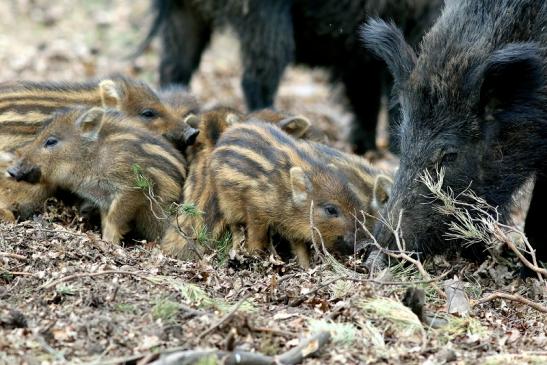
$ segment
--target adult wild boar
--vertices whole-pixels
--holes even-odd
[[[378,20],[370,20],[363,28],[362,35],[367,47],[386,62],[395,79],[395,89],[401,109],[401,162],[384,215],[396,218],[403,210],[401,230],[408,247],[424,254],[457,249],[461,242],[446,240],[448,218],[434,210],[435,203],[418,177],[426,170],[432,173],[441,166],[445,171],[444,188],[450,187],[456,195],[469,188],[491,205],[500,209],[502,219],[507,220],[513,194],[530,177],[535,175],[537,179],[525,229],[527,235],[538,251],[538,255],[545,257],[547,234],[543,219],[547,201],[547,37],[547,2],[539,0],[460,0],[447,2],[440,18],[424,38],[417,56],[394,25]],[[374,232],[382,246],[391,246],[393,240],[392,233],[382,224],[378,224]],[[483,247],[475,247],[476,253],[483,251]]]
[[[155,20],[144,44],[148,44],[156,33],[160,33],[162,48],[160,74],[160,84],[181,83],[187,85],[199,65],[202,53],[208,45],[213,31],[227,26],[232,29],[240,42],[243,71],[241,83],[248,108],[252,111],[273,106],[275,96],[285,68],[293,62],[314,67],[327,67],[333,79],[343,83],[349,104],[356,117],[355,131],[352,135],[356,148],[361,152],[375,147],[375,135],[384,79],[383,65],[372,57],[361,45],[358,35],[358,28],[368,16],[378,16],[395,19],[410,39],[417,43],[432,24],[440,9],[442,0],[250,0],[154,0]]]

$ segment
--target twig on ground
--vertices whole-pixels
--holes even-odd
[[[537,265],[537,261],[535,255],[531,255],[534,263],[530,262],[509,238],[503,240],[506,245],[514,252],[522,263],[531,270],[535,272],[540,275],[538,280],[543,281],[542,276],[547,278],[547,269],[542,268]],[[518,230],[508,226],[503,225],[504,227],[509,229],[513,232],[519,234],[527,246],[531,247],[528,240],[523,233]]]
[[[315,287],[315,288],[292,301],[288,304],[291,307],[297,306],[301,304],[310,296],[316,293],[323,288],[324,288],[333,283],[344,278],[343,276],[339,276],[332,279],[326,281]]]
[[[380,245],[364,223],[362,227],[371,238],[375,247],[382,252],[390,257],[409,262],[415,266],[425,280],[431,283],[431,286],[441,298],[446,298],[446,293],[437,286],[429,274],[424,268],[422,264],[419,260],[412,257],[406,252],[406,245],[401,234],[401,224],[403,211],[401,210],[399,213],[397,224],[395,228],[385,219],[381,217],[381,222],[390,230],[394,237],[398,251],[387,250]]]
[[[233,316],[241,306],[250,296],[250,294],[246,294],[240,301],[236,303],[232,309],[216,323],[201,333],[197,338],[198,341],[202,339],[205,336],[214,330],[219,327],[233,317]]]
[[[214,314],[207,312],[192,308],[186,305],[179,303],[180,309],[184,312],[184,316],[187,318],[192,317],[205,316],[203,315],[211,316]]]
[[[252,325],[249,319],[249,317],[245,317],[245,327],[246,327],[252,332],[270,333],[272,334],[281,336],[286,337],[294,337],[298,334],[289,331],[285,331],[277,329],[266,327],[256,327]]]
[[[316,293],[320,290],[330,285],[339,280],[343,280],[355,282],[366,283],[370,283],[382,286],[410,286],[418,284],[430,284],[439,281],[448,275],[451,271],[448,271],[435,278],[431,278],[427,280],[401,282],[403,281],[383,281],[374,279],[360,278],[351,277],[345,276],[339,276],[329,280],[320,284],[310,291],[302,295],[288,304],[290,306],[297,306],[301,304],[310,296]]]
[[[491,294],[472,303],[473,306],[497,299],[504,299],[519,302],[528,306],[538,311],[543,313],[547,313],[547,307],[535,302],[523,297],[523,296],[516,294],[512,294],[500,292],[495,292]]]
[[[34,276],[34,273],[26,272],[22,272],[12,271],[2,270],[4,271],[0,271],[1,274],[6,274],[14,276]]]
[[[268,333],[280,336],[287,337],[294,337],[295,333],[287,331],[284,331],[267,327],[255,327],[249,326],[249,330],[252,332]]]
[[[37,289],[48,289],[57,285],[61,283],[79,278],[86,277],[92,277],[106,275],[113,275],[117,274],[122,275],[137,276],[142,278],[148,280],[145,273],[132,271],[105,270],[105,271],[96,272],[90,273],[80,273],[67,276],[42,285]]]
[[[194,364],[202,360],[213,358],[221,360],[223,364],[230,365],[270,365],[274,364],[289,365],[293,365],[301,363],[304,359],[316,353],[332,340],[329,332],[320,332],[302,341],[300,345],[282,354],[273,357],[254,352],[240,351],[226,352],[228,351],[194,351],[194,350],[170,353],[151,363],[151,365],[179,365]]]
[[[27,260],[27,257],[25,256],[13,253],[4,252],[0,252],[0,257],[5,257],[12,258],[20,260]]]

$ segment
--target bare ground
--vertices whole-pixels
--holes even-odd
[[[306,273],[293,263],[280,263],[270,259],[235,261],[228,260],[223,250],[198,262],[181,262],[163,256],[152,243],[136,242],[126,247],[116,247],[101,241],[96,230],[89,230],[72,208],[53,201],[42,215],[16,225],[0,225],[0,364],[105,363],[146,363],[170,349],[239,349],[273,355],[287,351],[309,334],[323,330],[331,332],[334,338],[316,357],[305,360],[306,364],[407,363],[443,364],[448,362],[502,364],[547,363],[547,315],[517,302],[497,300],[475,305],[468,317],[447,314],[447,303],[417,271],[410,265],[393,268],[393,285],[379,284],[326,261]],[[156,82],[157,45],[135,60],[127,58],[142,38],[147,24],[147,1],[112,0],[72,1],[21,0],[0,2],[0,79],[79,80],[122,72]],[[280,91],[277,107],[307,116],[328,130],[341,148],[349,148],[344,142],[350,117],[337,96],[341,93],[327,84],[327,76],[323,71],[292,68],[287,72]],[[522,281],[515,273],[515,263],[511,261],[494,262],[490,260],[480,265],[458,258],[435,258],[424,265],[433,278],[450,273],[436,284],[442,287],[442,281],[455,275],[463,282],[466,295],[472,302],[495,290],[518,293],[545,306],[547,302],[546,290],[535,280]],[[236,44],[229,36],[217,36],[190,88],[205,107],[219,103],[242,106]],[[401,304],[406,288],[413,285],[425,289],[427,312],[441,318],[445,325],[438,330],[422,324],[412,312]],[[392,160],[385,159],[378,162],[386,168],[395,168]],[[516,209],[517,217],[522,220],[524,209]]]

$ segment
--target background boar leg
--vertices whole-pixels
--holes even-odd
[[[160,73],[160,84],[164,86],[175,83],[179,83],[187,86],[193,73],[199,66],[202,54],[204,50],[209,43],[211,34],[211,25],[206,22],[192,7],[182,2],[172,7],[164,24],[164,29],[161,33],[162,52],[161,56]]]

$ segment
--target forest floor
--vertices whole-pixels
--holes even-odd
[[[272,356],[286,352],[313,334],[328,332],[332,340],[325,344],[312,341],[301,352],[315,352],[304,364],[414,363],[547,364],[547,315],[520,302],[499,299],[480,302],[482,298],[495,291],[518,294],[544,307],[547,303],[546,286],[535,279],[521,280],[515,259],[489,259],[481,264],[458,258],[435,257],[423,264],[432,280],[422,275],[412,264],[393,266],[387,280],[379,281],[352,270],[356,258],[349,258],[345,267],[326,259],[306,272],[291,261],[283,263],[267,258],[232,261],[222,250],[199,261],[183,262],[164,256],[154,243],[135,242],[122,247],[103,242],[97,230],[90,230],[74,208],[54,201],[31,220],[13,224],[0,224],[0,364],[147,364],[172,351],[195,350],[243,351]],[[107,76],[117,71],[157,83],[158,48],[155,44],[136,60],[129,57],[143,38],[149,21],[148,1],[112,0],[76,1],[16,0],[0,2],[0,81],[18,79],[72,81]],[[277,108],[306,116],[326,130],[340,148],[350,149],[346,141],[351,117],[343,105],[340,88],[331,86],[324,71],[295,67],[287,70],[278,95]],[[239,84],[240,70],[236,42],[227,35],[217,35],[190,87],[203,107],[225,104],[243,107]],[[424,289],[426,313],[436,320],[425,325],[402,301],[409,287]],[[456,313],[448,314],[448,301],[444,296],[446,280],[455,278],[464,290],[448,297],[460,301]],[[395,159],[385,158],[375,162],[389,171],[396,167]],[[521,223],[524,209],[516,207],[516,217]],[[200,364],[215,364],[211,357]]]

